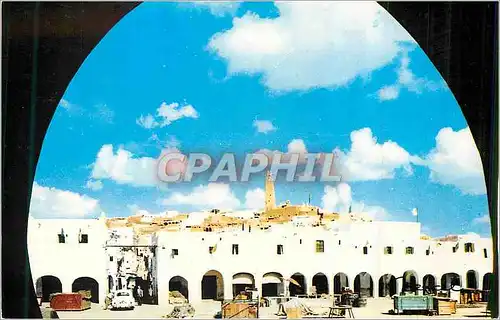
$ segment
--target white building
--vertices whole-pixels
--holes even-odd
[[[316,219],[294,218],[278,223],[248,224],[253,220],[262,219],[263,214],[246,220],[242,219],[223,228],[214,229],[214,220],[195,233],[190,223],[169,222],[154,228],[140,236],[138,230],[141,225],[150,228],[154,218],[145,221],[122,219],[129,226],[121,227],[110,226],[109,219],[101,218],[92,220],[50,219],[38,220],[30,218],[28,228],[28,244],[30,264],[34,282],[47,299],[50,292],[72,292],[83,288],[92,290],[94,302],[103,303],[107,291],[140,283],[150,303],[168,304],[169,291],[178,290],[191,301],[203,299],[229,299],[247,287],[256,287],[263,296],[278,296],[286,292],[292,295],[316,292],[331,294],[346,286],[369,296],[385,296],[398,293],[404,289],[415,291],[419,284],[426,290],[432,290],[435,284],[446,290],[455,284],[469,288],[488,289],[493,267],[492,241],[473,234],[436,239],[422,236],[419,223],[375,221],[364,219],[335,219],[317,224]],[[289,277],[301,283],[301,288],[289,283]],[[226,215],[216,212],[208,215],[220,219]],[[307,206],[293,209],[316,212]]]

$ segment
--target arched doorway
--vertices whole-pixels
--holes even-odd
[[[50,302],[50,295],[54,293],[62,293],[62,284],[60,280],[55,276],[47,275],[48,276],[43,276],[37,279],[35,286],[37,296],[42,298],[42,302]]]
[[[418,277],[416,272],[412,270],[403,273],[403,289],[401,289],[405,292],[410,292],[417,293],[417,289]]]
[[[478,287],[478,272],[473,270],[469,270],[466,274],[466,288],[473,289],[477,289]]]
[[[295,273],[295,274],[291,276],[291,279],[295,280],[299,285],[294,284],[291,280],[289,286],[289,290],[290,296],[295,296],[299,295],[306,294],[306,280],[303,274],[299,273]]]
[[[436,280],[434,276],[430,274],[428,274],[424,276],[423,281],[423,290],[424,294],[435,294],[437,290],[436,287]]]
[[[169,292],[176,291],[177,291],[184,296],[185,299],[189,301],[188,282],[186,279],[180,276],[173,276],[169,281]]]
[[[233,297],[235,297],[239,294],[243,292],[248,288],[249,289],[254,288],[255,284],[254,276],[252,274],[248,273],[238,273],[233,275],[232,281]]]
[[[347,274],[340,272],[334,276],[334,293],[336,294],[340,294],[342,290],[342,288],[350,286],[349,285]]]
[[[444,290],[448,290],[452,288],[453,286],[458,285],[456,286],[461,286],[461,280],[459,275],[455,273],[445,273],[441,278],[441,289]]]
[[[483,302],[488,302],[489,298],[489,293],[493,285],[494,277],[495,276],[491,273],[485,273],[483,277],[483,281],[482,285],[483,293],[482,298],[483,296]]]
[[[81,290],[89,291],[91,292],[91,296],[90,301],[93,303],[99,303],[99,286],[98,282],[94,279],[89,277],[80,277],[75,280],[72,285],[72,292],[77,292]]]
[[[484,273],[483,280],[482,289],[485,290],[491,290],[492,284],[494,278],[492,273],[486,273],[485,275]]]
[[[386,274],[382,276],[381,276],[379,280],[379,297],[391,297],[397,293],[397,287],[396,280],[395,276],[394,276],[390,274]]]
[[[328,294],[329,292],[328,279],[326,275],[322,273],[318,273],[313,277],[312,281],[312,285],[316,288],[316,294]]]
[[[370,274],[366,272],[361,272],[355,277],[354,284],[354,292],[359,293],[361,297],[362,296],[367,297],[372,297],[373,295],[373,282],[372,278]]]
[[[284,284],[282,275],[279,273],[274,272],[271,272],[264,274],[262,284],[262,296],[265,297],[275,297],[280,295],[284,293]]]
[[[203,276],[201,285],[202,293],[202,299],[220,300],[224,299],[224,285],[223,278],[220,272],[214,270],[210,270]]]

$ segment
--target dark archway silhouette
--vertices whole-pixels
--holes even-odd
[[[423,288],[424,294],[435,294],[437,290],[436,289],[436,280],[434,276],[430,274],[428,274],[424,276],[423,281]]]
[[[445,290],[449,290],[450,289],[454,286],[461,286],[461,280],[460,276],[456,273],[445,273],[441,278],[441,289]]]
[[[42,298],[42,302],[50,302],[50,295],[54,293],[62,293],[62,284],[60,280],[55,276],[47,275],[48,276],[43,276],[39,278],[36,282],[35,289],[37,296]]]
[[[342,290],[343,287],[348,287],[349,285],[349,283],[347,275],[345,273],[339,272],[334,277],[334,293],[336,294],[340,294]]]
[[[493,273],[485,273],[483,277],[483,281],[482,285],[483,293],[482,297],[484,302],[488,302],[490,299],[489,300],[490,294],[491,289],[492,291],[492,286],[495,285],[494,282],[494,277]]]
[[[468,270],[466,274],[466,288],[473,289],[477,289],[478,287],[478,272],[474,270]]]
[[[89,277],[80,277],[75,280],[72,285],[72,292],[77,292],[81,290],[91,291],[91,297],[90,301],[93,303],[99,303],[99,286],[98,282],[94,279]]]
[[[289,290],[290,296],[294,296],[304,294],[306,294],[306,280],[303,274],[299,273],[295,273],[295,274],[290,277],[301,285],[300,286],[300,287],[292,283],[289,283]]]
[[[418,281],[418,276],[416,272],[412,270],[408,270],[410,271],[405,271],[403,274],[403,286],[402,290],[405,291],[410,292],[417,293]]]
[[[381,276],[379,280],[379,297],[387,297],[387,296],[391,297],[397,293],[397,285],[395,276],[394,276],[390,274],[386,274],[382,276]]]
[[[316,293],[319,294],[328,294],[329,292],[329,288],[328,279],[326,275],[322,273],[318,273],[313,277],[312,281],[312,285],[316,287]]]
[[[202,295],[202,299],[215,300],[220,300],[224,299],[224,282],[223,277],[221,273],[215,270],[211,270],[206,272],[202,279],[201,287]]]
[[[354,292],[359,293],[361,297],[362,296],[367,297],[373,297],[373,282],[372,278],[370,274],[366,272],[361,272],[355,277],[354,284]]]
[[[493,273],[485,273],[483,277],[482,289],[485,290],[491,290],[493,281],[494,281],[494,277]]]
[[[282,292],[283,294],[284,287],[282,274],[274,272],[270,272],[265,274],[264,273],[262,284],[262,296],[265,297],[274,297],[279,296]]]
[[[180,293],[189,301],[188,281],[184,278],[180,276],[173,276],[169,281],[169,291],[177,291]]]

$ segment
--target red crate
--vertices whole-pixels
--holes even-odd
[[[78,293],[59,293],[53,295],[50,301],[50,306],[53,310],[58,311],[80,311],[85,310],[90,308],[90,303],[88,300],[84,299],[82,295]]]

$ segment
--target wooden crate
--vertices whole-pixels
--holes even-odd
[[[452,309],[454,309],[453,304],[456,304],[456,302],[452,300],[448,299],[435,299],[436,303],[436,307],[435,310],[437,310],[439,316],[440,315],[451,315],[452,313]],[[455,309],[456,311],[456,306]]]
[[[457,304],[457,301],[455,300],[451,300],[450,302],[451,312],[452,314],[456,314],[457,306],[456,308]]]
[[[302,317],[302,312],[301,308],[286,308],[285,313],[286,311],[287,319],[301,319]]]
[[[438,315],[451,315],[451,307],[448,305],[444,305],[440,304],[438,308]]]
[[[256,306],[253,304],[241,302],[236,302],[234,303],[228,303],[223,306],[222,311],[222,318],[257,318]]]

